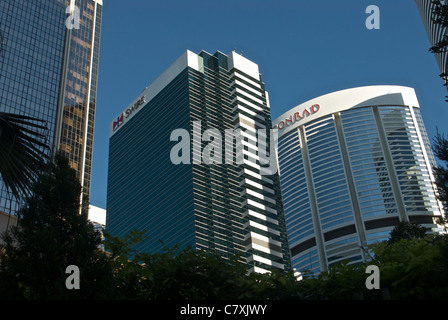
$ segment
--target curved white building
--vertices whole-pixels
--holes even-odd
[[[314,272],[326,271],[331,265],[348,259],[352,263],[364,261],[369,255],[364,249],[366,244],[387,239],[394,226],[401,220],[416,222],[434,231],[439,228],[434,219],[442,214],[442,208],[437,199],[431,167],[435,162],[419,109],[419,105],[414,89],[400,86],[369,86],[344,90],[321,96],[301,104],[282,115],[273,122],[274,127],[279,129],[278,159],[292,265],[299,272],[307,270]]]

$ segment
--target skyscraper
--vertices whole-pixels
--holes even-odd
[[[83,190],[82,200],[85,205],[89,205],[90,186],[91,182],[93,147],[93,140],[98,79],[100,47],[102,12],[102,0],[59,0],[72,8],[70,15],[75,18],[79,15],[79,24],[66,28],[66,38],[64,54],[63,72],[60,87],[60,100],[58,104],[58,112],[57,125],[55,137],[54,150],[60,149],[68,156],[71,167],[75,169],[80,180]]]
[[[442,215],[442,205],[437,201],[432,168],[435,162],[420,112],[418,100],[412,88],[396,86],[369,86],[338,91],[316,98],[299,105],[277,118],[273,123],[279,130],[278,152],[282,193],[291,255],[292,267],[301,272],[308,270],[315,272],[325,271],[334,264],[348,259],[351,263],[366,261],[365,245],[388,239],[390,232],[399,221],[416,222],[435,232],[441,231],[435,220]]]
[[[441,43],[446,47],[439,50],[436,48],[434,52],[435,57],[441,73],[441,76],[444,81],[446,87],[448,88],[448,51],[447,53],[448,37],[447,28],[440,23],[435,22],[440,18],[440,16],[435,9],[441,5],[447,5],[446,0],[415,0],[417,5],[425,28],[432,47],[434,47]]]
[[[226,258],[239,254],[249,271],[264,272],[273,268],[284,270],[289,268],[289,253],[277,172],[258,162],[263,150],[269,149],[271,121],[268,97],[257,65],[233,51],[228,55],[218,52],[212,55],[204,51],[197,54],[187,50],[161,75],[134,100],[111,124],[107,203],[107,231],[115,235],[122,236],[135,229],[146,231],[149,238],[137,247],[137,251],[158,252],[165,246],[171,247],[177,244],[215,252]],[[233,136],[232,140],[218,138],[239,129],[240,133]],[[258,139],[257,129],[265,129],[266,139]],[[224,145],[228,148],[222,153],[219,147]],[[176,148],[180,145],[185,146],[182,150]]]
[[[90,184],[94,119],[95,113],[102,12],[102,0],[1,0],[0,5],[0,111],[16,113],[34,117],[46,121],[48,150],[49,155],[58,149],[63,150],[68,157],[71,165],[77,172],[83,187],[83,201],[88,203]],[[13,198],[0,181],[0,211],[14,213],[20,206],[20,202]]]

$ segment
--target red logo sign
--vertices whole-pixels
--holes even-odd
[[[301,112],[296,112],[284,120],[281,121],[276,125],[273,127],[280,130],[285,128],[286,127],[311,115],[319,111],[320,107],[320,105],[319,104],[315,104],[308,109],[306,109]]]

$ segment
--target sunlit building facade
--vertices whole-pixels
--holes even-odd
[[[435,220],[442,214],[442,205],[437,201],[432,167],[435,163],[428,138],[424,127],[416,94],[412,88],[396,86],[370,86],[339,91],[316,98],[297,106],[273,121],[274,126],[279,129],[278,153],[281,183],[292,265],[299,272],[309,271],[316,272],[326,271],[334,264],[347,260],[351,263],[362,262],[369,258],[366,245],[389,238],[390,232],[399,221],[416,222],[435,232],[442,230]]]
[[[68,7],[75,7],[77,11],[72,10],[70,14],[75,17],[79,12],[79,24],[71,28],[66,28],[66,38],[64,54],[63,72],[61,82],[59,108],[55,137],[54,150],[63,150],[69,159],[71,167],[75,169],[83,188],[82,203],[88,207],[89,201],[92,169],[93,141],[98,79],[103,0],[60,0]]]
[[[42,132],[46,137],[48,148],[45,150],[49,156],[58,149],[63,150],[69,159],[72,167],[76,170],[83,187],[83,203],[88,204],[90,188],[94,122],[95,114],[102,13],[102,0],[1,0],[0,5],[0,110],[38,118],[45,121],[47,129]],[[13,214],[20,208],[22,201],[13,198],[0,180],[0,211]]]

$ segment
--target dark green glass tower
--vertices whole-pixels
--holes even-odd
[[[213,55],[203,51],[198,54],[187,51],[146,89],[111,123],[106,228],[112,234],[122,236],[135,229],[147,231],[148,239],[137,247],[137,251],[158,252],[165,246],[170,247],[177,244],[215,252],[226,258],[237,255],[246,263],[249,271],[265,272],[273,268],[289,271],[290,263],[283,209],[276,169],[269,172],[266,164],[260,162],[262,148],[269,150],[271,139],[271,119],[268,98],[256,64],[234,52],[226,55],[218,51]],[[175,156],[184,159],[181,163],[173,161],[173,150],[183,142],[182,152],[174,152]],[[261,140],[258,129],[265,130],[268,139]],[[230,140],[225,137],[229,132],[234,134]]]

